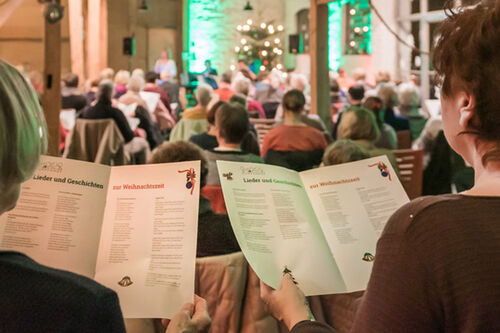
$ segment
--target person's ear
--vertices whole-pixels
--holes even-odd
[[[459,98],[459,110],[460,114],[459,125],[465,129],[469,127],[475,114],[476,104],[476,100],[475,96],[469,93],[464,92]]]

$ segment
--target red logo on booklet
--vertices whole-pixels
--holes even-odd
[[[179,170],[178,173],[186,173],[186,188],[189,190],[191,190],[190,194],[192,195],[193,194],[196,177],[196,176],[195,172],[193,168],[189,168],[191,169],[183,170]]]
[[[392,181],[391,176],[391,174],[389,170],[385,164],[382,162],[378,162],[380,163],[369,165],[369,167],[373,167],[376,166],[379,170],[383,178],[384,177],[388,177],[389,181]]]

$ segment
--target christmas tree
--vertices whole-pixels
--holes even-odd
[[[245,24],[237,26],[237,31],[241,34],[240,44],[235,47],[235,52],[238,56],[238,60],[242,60],[248,65],[253,64],[255,68],[261,71],[266,70],[270,71],[274,68],[282,70],[284,66],[280,63],[280,59],[283,54],[281,35],[284,29],[283,25],[274,26],[272,22],[264,22],[260,24],[254,24],[253,19],[248,19]]]

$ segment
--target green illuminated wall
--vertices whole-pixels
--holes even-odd
[[[329,31],[328,41],[329,45],[329,68],[335,71],[344,64],[344,58],[345,54],[353,55],[360,54],[371,54],[372,40],[371,17],[371,13],[368,0],[340,0],[328,3],[329,15],[328,17]],[[345,32],[346,38],[346,45],[342,47],[342,33],[344,26],[348,26],[350,30]],[[347,9],[346,16],[350,24],[344,24],[343,13]],[[351,15],[350,10],[354,9]]]
[[[205,60],[210,59],[217,53],[221,46],[217,41],[217,37],[222,31],[227,25],[225,18],[220,12],[222,0],[184,0],[188,2],[187,25],[188,48],[187,59],[190,72],[202,72],[205,68],[204,64]],[[214,67],[219,67],[215,61]],[[232,48],[232,45],[227,46]],[[226,27],[231,29],[233,27]]]

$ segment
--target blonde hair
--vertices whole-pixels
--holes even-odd
[[[3,191],[14,184],[22,182],[31,177],[39,162],[39,156],[47,151],[47,131],[45,119],[35,91],[18,70],[0,59],[0,190]]]
[[[143,89],[145,85],[145,81],[142,77],[135,75],[130,78],[127,85],[127,90],[138,93],[139,92]]]
[[[130,74],[128,71],[124,70],[121,70],[117,72],[114,78],[114,80],[115,84],[124,86],[128,84],[130,78]]]
[[[344,113],[338,128],[338,136],[340,139],[363,140],[367,140],[374,143],[380,136],[380,132],[374,114],[370,111],[363,108],[356,107],[348,110]]]

